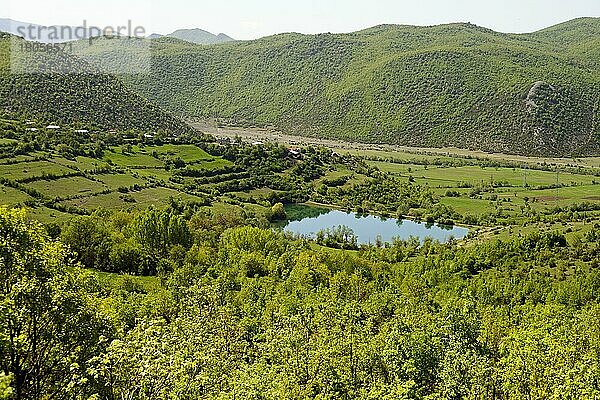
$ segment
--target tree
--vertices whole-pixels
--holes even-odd
[[[133,229],[134,237],[137,241],[144,249],[152,252],[161,257],[166,255],[171,246],[176,245],[181,245],[186,248],[192,247],[192,236],[186,221],[182,216],[173,213],[167,210],[162,211],[151,209],[138,215],[134,222]]]
[[[0,371],[12,377],[10,384],[16,400],[49,398],[60,399],[75,398],[88,392],[87,381],[83,378],[86,364],[101,347],[101,337],[110,335],[109,323],[90,306],[88,290],[96,286],[76,266],[67,264],[68,253],[63,245],[49,240],[43,226],[38,223],[28,223],[23,210],[9,210],[0,207]],[[0,390],[6,383],[6,377],[1,377]]]
[[[271,207],[271,219],[274,221],[286,220],[287,216],[283,203],[277,203]]]
[[[66,244],[76,253],[78,261],[88,268],[94,268],[103,269],[109,261],[109,255],[112,244],[109,230],[98,217],[83,216],[72,219],[62,232],[62,240]]]

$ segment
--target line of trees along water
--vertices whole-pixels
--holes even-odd
[[[172,208],[135,214],[113,213],[77,218],[60,232],[29,221],[23,211],[0,209],[0,399],[142,399],[253,398],[257,399],[304,398],[458,399],[463,398],[500,399],[595,398],[600,396],[600,272],[600,225],[570,243],[559,233],[532,234],[509,240],[463,246],[411,241],[347,252],[315,248],[308,242],[261,227],[257,218],[239,213],[204,213]],[[97,270],[128,272],[133,275],[104,274]]]

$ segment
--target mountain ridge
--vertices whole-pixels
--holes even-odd
[[[598,105],[600,101],[600,70],[595,53],[599,48],[586,32],[600,20],[593,19],[584,24],[577,20],[559,27],[570,32],[560,46],[548,38],[547,30],[529,34],[508,34],[465,23],[420,27],[384,25],[348,34],[281,34],[250,41],[241,41],[204,47],[159,41],[154,43],[152,72],[148,75],[128,77],[124,80],[131,88],[174,113],[192,118],[218,118],[234,124],[269,125],[291,134],[374,143],[383,143],[422,147],[459,147],[476,150],[534,155],[598,154],[600,135]],[[111,59],[109,43],[98,52],[98,60]]]
[[[215,44],[229,42],[234,41],[234,39],[223,33],[220,33],[216,35],[204,30],[197,28],[193,28],[191,29],[179,29],[167,35],[166,36],[188,41],[198,44]]]
[[[64,27],[67,32],[74,32],[78,29],[82,30],[82,26],[52,25],[48,26],[34,23],[19,21],[8,18],[0,18],[0,31],[15,35],[31,41],[38,41],[44,43],[62,43],[74,40],[86,39],[97,36],[93,31],[91,27],[86,27],[85,32],[84,37],[66,37],[50,38],[50,30],[55,29],[60,33]],[[192,28],[190,29],[179,29],[166,35],[162,35],[157,33],[153,33],[147,36],[148,39],[156,39],[162,37],[172,37],[198,44],[215,44],[236,41],[224,33],[215,34],[198,28]],[[27,33],[27,27],[32,27],[36,37],[29,37],[21,32]],[[39,38],[37,33],[40,32],[40,27],[42,33]]]
[[[155,33],[148,36],[147,39],[157,39],[167,37],[173,38],[186,41],[192,43],[204,45],[211,45],[236,41],[234,39],[224,33],[214,34],[199,28],[192,28],[190,29],[179,29],[166,35],[157,34]]]
[[[34,41],[44,43],[64,43],[74,40],[87,39],[94,36],[94,31],[89,27],[80,27],[65,25],[44,25],[14,20],[9,18],[0,18],[0,31],[14,35],[30,41]]]

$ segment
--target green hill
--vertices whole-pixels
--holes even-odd
[[[172,112],[193,117],[216,117],[239,123],[276,126],[290,133],[367,142],[389,143],[416,146],[446,146],[534,155],[599,154],[600,130],[600,77],[598,32],[600,19],[579,19],[532,34],[503,34],[469,24],[455,24],[427,27],[385,25],[350,34],[324,34],[316,35],[282,34],[253,41],[235,42],[206,47],[164,38],[152,41],[153,61],[151,74],[124,77],[129,86]],[[107,41],[77,49],[82,54],[93,54],[97,60],[106,64],[122,62],[111,51],[111,43]]]
[[[0,108],[3,112],[27,118],[35,118],[50,122],[64,124],[78,124],[107,129],[126,130],[133,129],[157,131],[161,130],[174,133],[184,133],[190,131],[189,127],[181,121],[132,91],[114,76],[102,73],[76,57],[61,51],[55,52],[47,51],[29,52],[20,50],[20,44],[25,42],[12,36],[0,33]],[[11,66],[20,65],[19,71],[11,70]]]

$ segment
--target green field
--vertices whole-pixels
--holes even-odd
[[[114,148],[112,152],[107,152],[104,158],[107,162],[120,167],[129,167],[133,168],[138,167],[146,168],[153,167],[160,167],[164,165],[164,163],[148,154],[140,153],[126,154],[122,154],[118,148]]]
[[[133,208],[132,202],[124,201],[130,196],[116,192],[111,192],[111,193],[85,197],[61,202],[63,205],[79,207],[88,211],[93,211],[101,208],[108,209],[124,209]]]
[[[152,178],[161,181],[168,181],[172,174],[172,173],[168,171],[163,168],[147,168],[143,169],[138,169],[133,172],[134,175],[144,178]]]
[[[0,146],[8,146],[18,144],[18,140],[5,138],[0,138]]]
[[[146,154],[151,154],[155,152],[162,157],[167,156],[174,157],[178,157],[187,163],[193,163],[203,161],[210,161],[215,158],[199,147],[192,145],[181,145],[167,144],[160,146],[148,146],[143,149]]]
[[[114,192],[70,200],[62,203],[71,206],[75,206],[89,211],[93,211],[101,208],[106,209],[142,209],[151,206],[163,206],[171,198],[187,201],[199,201],[203,199],[171,189],[158,187],[160,188],[149,188],[136,192],[132,192],[125,194]]]
[[[60,157],[53,158],[52,162],[71,168],[76,169],[83,172],[93,171],[97,169],[101,169],[109,167],[107,163],[100,160],[88,157],[84,157],[80,156],[72,160]]]
[[[1,159],[0,160],[0,165],[14,164],[19,163],[27,162],[36,160],[36,156],[33,152],[29,154],[25,155],[16,155],[12,157]],[[45,154],[39,154],[40,157],[45,158]]]
[[[28,218],[39,221],[43,223],[57,223],[61,224],[67,221],[73,217],[73,215],[56,210],[46,207],[42,207],[28,208],[27,213]]]
[[[600,178],[594,176],[569,173],[559,173],[529,169],[480,167],[476,166],[450,167],[431,166],[427,167],[421,165],[384,162],[369,162],[374,166],[385,172],[417,178],[423,178],[429,181],[431,186],[442,186],[453,187],[458,183],[479,184],[500,183],[504,186],[525,186],[532,187],[552,185],[558,183],[564,185],[590,185],[593,181],[600,182]]]
[[[48,161],[36,161],[30,162],[6,165],[0,165],[0,176],[1,176],[7,179],[18,181],[36,178],[40,178],[46,175],[53,175],[60,176],[75,172],[71,169]]]
[[[162,188],[153,188],[145,189],[139,192],[132,193],[132,196],[139,208],[147,206],[164,204],[171,198],[187,201],[198,201],[203,200],[198,197],[167,188]]]
[[[26,161],[28,156],[20,156],[23,161],[16,164],[1,164],[11,159],[0,160],[0,172],[5,179],[22,183],[18,190],[3,186],[0,196],[3,204],[16,205],[35,200],[25,191],[32,190],[56,202],[56,206],[75,207],[74,212],[90,212],[100,209],[141,209],[151,206],[162,207],[172,198],[205,203],[204,195],[214,204],[232,203],[227,207],[253,209],[263,213],[266,200],[286,195],[285,191],[264,184],[262,179],[252,181],[252,187],[247,188],[247,179],[239,179],[235,176],[203,176],[202,171],[212,171],[236,166],[232,162],[210,154],[194,145],[167,144],[159,146],[128,146],[124,155],[121,147],[112,147],[101,160],[82,156],[70,158],[48,153],[45,161]],[[588,172],[573,173],[573,167],[558,167],[558,173],[544,170],[531,159],[527,168],[495,167],[483,165],[481,159],[458,158],[445,155],[417,154],[406,151],[385,151],[371,150],[362,152],[370,159],[363,160],[371,172],[358,172],[351,166],[343,163],[328,165],[307,185],[324,194],[336,187],[341,190],[352,191],[354,187],[374,180],[373,167],[385,175],[398,177],[401,182],[412,182],[430,190],[435,194],[436,201],[471,221],[480,220],[484,226],[492,215],[495,221],[513,222],[525,217],[527,209],[543,212],[548,209],[585,202],[600,203],[600,184],[600,178]],[[62,220],[69,215],[46,208],[39,208],[36,214],[45,221]],[[274,173],[279,179],[288,180],[292,168]],[[78,173],[86,175],[46,179],[45,175],[59,176]],[[577,159],[578,164],[594,165],[594,159]],[[186,164],[178,169],[172,164],[175,159],[182,159]],[[186,172],[199,171],[199,177],[185,176]],[[338,202],[338,198],[331,198],[328,202]],[[192,194],[204,193],[199,198]],[[561,187],[553,188],[557,181]]]
[[[373,166],[384,172],[396,174],[403,175],[413,174],[418,175],[419,171],[424,171],[428,167],[418,164],[402,163],[396,163],[381,161],[369,161],[368,164]]]
[[[487,200],[474,199],[466,198],[442,198],[440,203],[451,207],[459,213],[467,215],[484,214],[492,212],[496,209],[493,204],[494,203]]]
[[[227,160],[216,158],[218,159],[213,159],[199,162],[188,166],[188,169],[193,170],[205,170],[210,171],[232,166],[234,164]]]
[[[148,183],[147,181],[141,178],[134,177],[131,173],[115,173],[111,174],[103,174],[95,175],[94,178],[104,184],[108,187],[113,190],[124,187],[127,188],[136,185],[142,186]]]
[[[0,199],[2,199],[1,204],[15,206],[13,205],[22,204],[28,200],[32,200],[33,198],[27,194],[19,190],[6,186],[0,185]]]
[[[29,186],[46,196],[52,198],[56,197],[65,199],[85,195],[89,195],[108,190],[107,186],[103,184],[80,176],[65,178],[47,181],[45,180],[40,180],[30,183]]]
[[[414,180],[415,184],[429,187],[439,196],[442,203],[465,215],[478,215],[501,211],[503,214],[515,216],[522,212],[521,208],[527,203],[534,209],[539,211],[557,206],[561,207],[583,202],[600,202],[600,178],[594,175],[561,171],[553,172],[527,168],[508,168],[475,166],[445,167],[433,165],[425,166],[401,161],[401,157],[407,154],[400,154],[396,162],[380,161],[369,161],[369,165],[373,166],[384,172]],[[449,191],[458,193],[458,197],[445,197]],[[496,204],[496,198],[502,202]],[[557,182],[560,187],[556,188]]]
[[[539,207],[546,206],[567,206],[576,202],[600,202],[600,185],[590,185],[586,186],[576,186],[556,189],[524,191],[519,193],[518,197],[523,198],[527,197],[535,202],[533,204]]]

